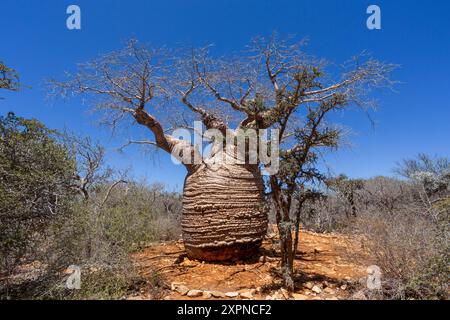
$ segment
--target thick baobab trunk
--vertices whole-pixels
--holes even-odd
[[[185,247],[189,257],[209,261],[219,261],[231,259],[239,259],[250,256],[258,250],[266,233],[268,220],[267,215],[262,206],[262,196],[264,188],[263,181],[256,165],[223,164],[210,166],[203,164],[186,178],[184,189],[182,228]]]

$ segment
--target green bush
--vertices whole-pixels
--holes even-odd
[[[10,275],[20,263],[24,263],[27,257],[35,252],[36,244],[49,224],[58,214],[67,210],[73,197],[70,185],[75,168],[74,162],[63,145],[59,143],[57,133],[47,128],[37,120],[27,120],[10,113],[5,117],[0,117],[0,275]]]

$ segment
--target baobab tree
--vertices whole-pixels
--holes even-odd
[[[298,220],[290,217],[296,210],[292,200],[296,197],[310,199],[316,193],[307,185],[321,177],[315,166],[318,157],[317,149],[338,146],[340,130],[326,123],[328,114],[354,105],[367,106],[370,100],[365,96],[371,88],[390,83],[387,76],[393,67],[371,59],[354,60],[338,78],[325,74],[326,63],[303,54],[303,42],[286,41],[274,36],[268,39],[256,38],[247,50],[236,56],[218,57],[211,55],[209,47],[185,50],[180,54],[140,46],[132,40],[125,49],[109,54],[89,63],[81,65],[77,73],[69,76],[65,81],[52,83],[64,93],[79,94],[94,99],[96,107],[108,111],[107,116],[114,125],[128,116],[136,123],[153,132],[154,140],[130,140],[129,144],[151,144],[169,153],[178,155],[188,171],[184,186],[182,229],[186,249],[190,257],[208,260],[221,260],[244,257],[253,254],[259,247],[266,232],[268,222],[264,201],[269,198],[274,205],[281,238],[281,260],[286,286],[293,289],[293,259],[296,250],[292,236],[298,228]],[[259,161],[251,163],[246,153],[244,163],[211,163],[204,156],[200,162],[191,161],[200,155],[198,148],[190,142],[168,134],[159,114],[172,112],[176,107],[178,119],[200,120],[206,129],[212,129],[224,135],[233,129],[235,137],[252,129],[258,133],[268,129],[278,129],[277,141],[271,140],[268,153],[275,153],[275,145],[281,145],[279,171],[266,171],[267,167]],[[225,157],[237,158],[238,149],[222,147]],[[215,137],[210,158],[218,151]],[[188,120],[181,125],[189,128]],[[245,139],[249,151],[250,139]]]
[[[133,40],[123,49],[106,55],[94,61],[80,65],[76,74],[68,76],[67,80],[62,82],[51,81],[53,88],[60,90],[62,94],[81,94],[99,109],[107,110],[106,116],[109,122],[114,125],[129,115],[138,124],[150,130],[155,140],[135,141],[131,139],[128,143],[151,144],[171,154],[178,148],[182,155],[191,154],[193,158],[198,156],[198,149],[186,142],[168,134],[162,124],[155,115],[160,107],[175,93],[179,94],[180,105],[197,114],[206,128],[225,131],[228,125],[212,111],[195,104],[187,98],[196,88],[190,79],[177,78],[177,73],[186,75],[185,65],[170,58],[165,50],[150,49],[140,46]],[[262,241],[267,229],[267,213],[261,209],[264,188],[258,165],[222,165],[211,167],[206,160],[197,164],[192,161],[184,161],[187,172],[184,189],[183,212],[182,224],[185,247],[190,257],[206,260],[222,260],[245,257],[257,250]]]

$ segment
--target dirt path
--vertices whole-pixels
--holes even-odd
[[[299,270],[296,280],[296,293],[288,296],[285,291],[280,289],[281,280],[278,274],[277,241],[276,236],[264,242],[259,255],[255,257],[251,257],[246,261],[239,261],[221,264],[192,261],[185,257],[182,242],[172,242],[159,244],[149,247],[134,256],[136,264],[140,269],[143,276],[151,278],[155,270],[162,274],[172,290],[167,290],[163,299],[226,299],[230,298],[271,299],[279,299],[294,298],[299,300],[318,299],[346,299],[349,295],[347,282],[357,280],[366,275],[366,266],[358,265],[349,258],[349,253],[359,249],[357,244],[340,235],[325,235],[302,231],[300,237],[299,253],[295,262],[296,270]],[[129,298],[136,299],[152,299],[151,294],[142,294]]]

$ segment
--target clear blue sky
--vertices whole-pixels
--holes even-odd
[[[311,1],[226,0],[218,1],[196,0],[167,0],[163,1],[141,0],[70,0],[0,0],[0,59],[20,72],[23,83],[31,87],[18,93],[1,93],[5,100],[0,100],[0,112],[4,114],[11,110],[24,117],[35,117],[50,127],[60,129],[65,127],[79,134],[92,135],[107,146],[109,163],[120,168],[132,166],[135,176],[144,176],[150,181],[163,181],[172,189],[182,187],[185,169],[166,162],[166,157],[161,151],[155,159],[130,148],[122,155],[114,151],[127,139],[119,134],[111,138],[109,130],[95,125],[96,117],[88,113],[86,106],[80,106],[76,100],[48,102],[41,83],[44,78],[62,75],[64,70],[73,70],[75,63],[86,61],[102,53],[119,48],[126,39],[132,37],[159,45],[175,46],[180,43],[199,45],[214,43],[218,53],[234,52],[244,47],[251,38],[257,35],[267,35],[276,30],[283,35],[295,34],[310,39],[308,53],[339,63],[366,49],[378,59],[402,65],[394,74],[394,79],[403,82],[396,87],[397,92],[379,95],[379,110],[371,114],[376,123],[375,129],[363,113],[345,113],[339,121],[353,129],[352,145],[327,158],[332,171],[355,177],[368,177],[376,175],[389,175],[396,161],[423,152],[450,157],[450,1],[400,1],[319,0]],[[82,12],[82,31],[70,31],[65,27],[66,7],[71,4],[80,5]],[[378,4],[382,11],[382,30],[369,31],[366,27],[366,8],[371,4]]]

